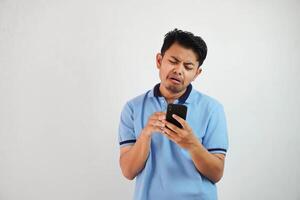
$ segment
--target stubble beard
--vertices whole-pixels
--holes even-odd
[[[172,85],[170,85],[166,87],[167,90],[172,93],[175,94],[182,92],[184,89],[184,87],[180,86],[177,87]]]

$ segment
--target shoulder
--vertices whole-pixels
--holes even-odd
[[[192,90],[193,101],[196,105],[201,107],[207,109],[208,112],[211,112],[218,109],[223,109],[223,106],[221,102],[215,98],[206,94],[195,89]]]
[[[133,110],[138,107],[141,106],[147,97],[151,90],[149,90],[132,98],[126,101],[128,102],[125,103],[125,107],[129,107],[132,111]]]

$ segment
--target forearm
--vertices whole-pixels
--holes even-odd
[[[142,170],[145,165],[149,153],[151,141],[151,136],[148,135],[143,132],[142,132],[136,142],[129,151],[123,154],[120,158],[120,163],[123,174],[125,177],[131,180],[135,178],[138,173]]]
[[[203,146],[200,142],[198,142],[192,146],[189,150],[192,159],[194,164],[199,171],[200,172],[214,183],[218,182],[222,177],[223,176],[224,162],[222,159],[208,152]]]

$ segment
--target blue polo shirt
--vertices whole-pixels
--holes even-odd
[[[144,169],[137,175],[136,180],[134,198],[136,200],[217,200],[217,195],[216,184],[212,182],[199,172],[195,166],[188,151],[180,147],[165,136],[160,133],[155,133],[152,135],[150,151]],[[218,101],[193,89],[191,83],[187,88],[186,92],[178,99],[174,103],[184,104],[188,107],[186,120],[199,140],[210,153],[217,153],[226,154],[228,147],[228,140],[226,122],[223,107]],[[141,95],[134,98],[126,103],[122,111],[119,126],[119,143],[121,147],[134,144],[147,123],[149,117],[155,112],[161,111],[166,112],[167,108],[167,101],[161,94],[159,90],[159,83],[154,88]]]

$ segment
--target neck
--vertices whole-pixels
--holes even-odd
[[[165,97],[168,103],[172,103],[177,99],[180,97],[185,93],[186,89],[178,93],[173,93],[168,90],[160,84],[160,85],[159,89],[163,97]]]

